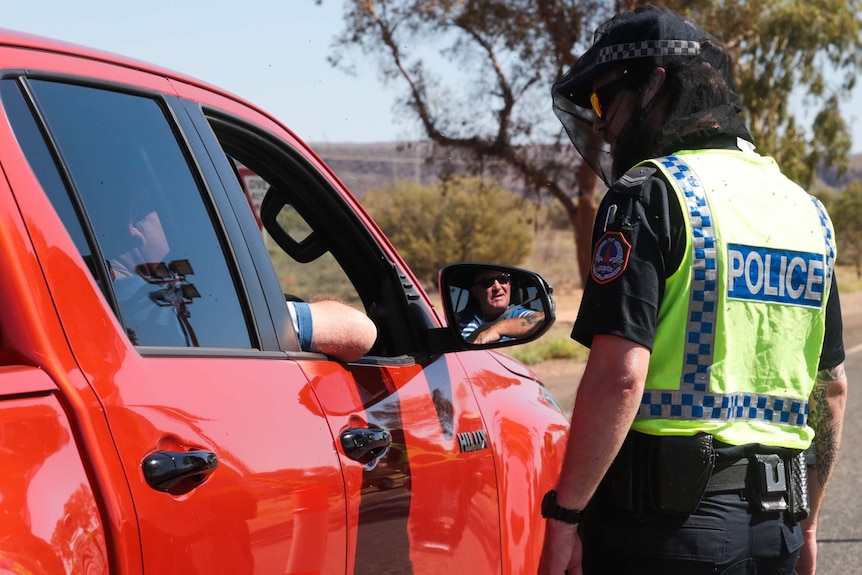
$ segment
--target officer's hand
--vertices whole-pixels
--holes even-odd
[[[814,575],[816,568],[817,545],[816,536],[816,528],[803,528],[803,536],[804,540],[800,555],[796,565],[795,572],[798,575]]]
[[[582,575],[582,550],[581,541],[577,531],[577,525],[572,525],[549,518],[546,522],[546,529],[538,575]]]

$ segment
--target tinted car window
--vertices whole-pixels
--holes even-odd
[[[395,362],[420,350],[427,331],[436,327],[431,313],[414,287],[398,269],[398,264],[389,259],[367,225],[361,221],[352,206],[302,152],[276,137],[242,120],[206,110],[207,125],[197,124],[201,138],[211,147],[219,147],[223,154],[212,154],[213,159],[224,183],[238,210],[251,205],[254,214],[244,214],[249,224],[255,220],[264,236],[267,254],[260,254],[275,271],[282,291],[291,299],[335,298],[364,310],[377,326],[378,338],[368,356],[385,357]],[[194,118],[199,112],[191,105],[190,113]]]
[[[0,85],[0,95],[7,116],[11,121],[19,144],[42,187],[73,239],[77,248],[87,262],[91,262],[91,252],[83,230],[77,217],[73,204],[61,177],[56,168],[51,152],[42,136],[38,125],[20,91],[17,83],[12,80],[4,80]]]
[[[96,253],[100,264],[90,264],[93,271],[108,281],[100,283],[134,344],[147,346],[214,347],[252,348],[252,341],[231,271],[204,195],[162,105],[152,98],[58,82],[31,80],[29,85],[62,168],[60,172],[68,175],[67,196],[57,193],[59,177],[55,162],[49,162],[31,117],[24,113],[13,117],[13,127],[33,168],[85,258]],[[87,250],[83,249],[80,229],[90,229]],[[86,220],[79,223],[74,204]],[[5,88],[3,101],[12,90]]]

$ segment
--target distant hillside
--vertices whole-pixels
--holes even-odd
[[[817,177],[821,181],[828,187],[836,189],[840,189],[846,186],[849,182],[862,180],[862,153],[850,155],[848,161],[848,168],[843,177],[838,178],[836,171],[833,169],[822,169],[818,171]]]
[[[357,197],[368,191],[376,189],[400,179],[411,179],[427,184],[435,184],[439,175],[444,168],[457,172],[462,171],[467,163],[458,156],[458,151],[447,152],[442,163],[431,163],[426,160],[432,150],[429,142],[391,142],[387,143],[328,143],[310,144],[313,148]],[[818,183],[837,189],[842,188],[851,181],[862,180],[862,153],[850,156],[848,169],[842,178],[838,178],[834,170],[820,170],[817,175]],[[521,192],[517,181],[503,175],[501,179],[504,186],[517,192]]]
[[[400,179],[411,179],[427,185],[436,184],[441,173],[466,174],[472,161],[469,152],[459,149],[438,147],[429,142],[345,144],[330,143],[311,145],[357,197],[368,191],[390,184]],[[482,173],[507,189],[519,194],[525,194],[524,184],[513,169],[497,160],[487,160],[482,165]],[[573,170],[580,164],[580,158],[571,146],[549,146],[533,146],[528,151],[529,155],[549,157],[560,156],[556,159],[571,165]]]
[[[401,179],[410,179],[427,184],[435,184],[441,167],[425,162],[429,151],[429,143],[392,143],[373,143],[363,144],[339,143],[311,144],[312,147],[357,197],[368,191],[376,189]]]

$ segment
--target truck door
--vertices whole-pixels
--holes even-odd
[[[276,270],[282,291],[292,299],[334,298],[366,311],[377,326],[378,338],[368,355],[347,365],[307,354],[295,356],[300,367],[307,376],[333,432],[345,475],[349,526],[348,572],[361,574],[466,572],[495,573],[501,572],[499,506],[493,453],[485,439],[486,429],[474,391],[457,354],[431,353],[427,334],[440,326],[431,315],[431,306],[385,238],[379,232],[356,201],[301,142],[293,141],[290,134],[253,113],[241,120],[205,107],[206,122],[198,126],[225,186],[234,197],[252,197],[237,204],[260,206],[254,218],[247,214],[254,236],[261,234],[255,222],[262,224],[267,253],[262,255]],[[481,375],[493,384],[509,385],[500,375],[488,372]],[[252,191],[263,191],[256,202]]]
[[[100,400],[133,496],[140,534],[145,573],[344,573],[346,566],[346,500],[341,468],[327,420],[302,369],[284,353],[271,351],[277,338],[270,316],[256,317],[257,309],[268,309],[260,276],[240,270],[249,257],[243,246],[228,241],[237,224],[220,199],[203,184],[187,146],[195,134],[183,132],[170,108],[170,98],[154,91],[127,89],[90,79],[85,85],[41,74],[40,78],[14,77],[0,81],[4,108],[22,150],[45,193],[22,193],[16,196],[28,222],[65,334],[81,368]],[[40,226],[66,228],[70,234],[49,245],[38,237]],[[33,190],[36,183],[24,170],[9,177],[14,190]],[[163,88],[163,84],[146,75],[129,72],[123,80]]]

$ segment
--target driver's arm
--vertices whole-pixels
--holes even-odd
[[[544,312],[536,312],[525,316],[498,320],[482,331],[477,335],[473,342],[478,344],[491,343],[499,341],[504,337],[513,338],[521,338],[529,336],[537,329],[544,319]]]
[[[345,362],[357,360],[367,353],[373,346],[377,337],[377,327],[366,314],[346,304],[333,300],[320,300],[308,303],[298,302],[288,302],[301,347],[305,351],[319,352]]]

